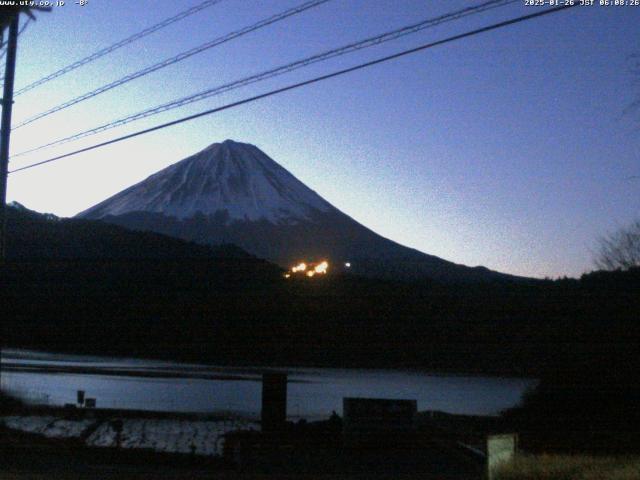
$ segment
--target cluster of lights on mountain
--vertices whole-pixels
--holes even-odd
[[[316,264],[309,264],[302,262],[291,268],[290,271],[285,274],[285,278],[290,278],[291,275],[298,274],[305,275],[311,278],[318,274],[324,275],[328,272],[329,264],[326,260],[321,262]]]
[[[311,278],[317,275],[326,275],[328,271],[329,267],[328,261],[323,261],[316,264],[312,263],[301,262],[294,266],[286,273],[284,275],[285,278],[291,278],[292,275],[303,275],[307,277]],[[345,265],[346,268],[350,268],[351,264],[347,262]]]

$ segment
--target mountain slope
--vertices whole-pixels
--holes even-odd
[[[223,245],[215,247],[198,244],[152,232],[138,232],[107,223],[82,219],[74,219],[60,218],[51,214],[43,214],[28,209],[14,201],[7,207],[7,245],[6,250],[7,260],[61,260],[65,259],[120,260],[151,260],[166,259],[175,260],[198,259],[227,259],[248,260],[262,264],[266,262],[257,259],[234,245]]]
[[[181,219],[189,218],[199,214],[214,215],[225,212],[225,221],[255,221],[264,219],[274,224],[310,220],[313,213],[330,211],[333,207],[253,145],[237,143],[227,140],[221,144],[215,143],[202,151],[151,176],[144,181],[79,214],[80,217],[99,218],[109,215],[115,216],[136,211],[159,213]]]
[[[382,237],[357,222],[328,203],[255,146],[227,140],[212,145],[200,152],[158,172],[145,180],[78,214],[80,218],[99,219],[137,230],[149,230],[184,239],[212,245],[227,243],[235,244],[253,254],[287,267],[300,261],[316,261],[327,259],[334,267],[349,262],[353,273],[377,277],[414,279],[428,278],[446,281],[464,281],[508,280],[517,278],[480,267],[472,268],[455,264],[401,245]]]

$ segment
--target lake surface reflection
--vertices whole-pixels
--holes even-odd
[[[364,397],[417,399],[419,410],[435,410],[463,414],[490,415],[517,404],[528,387],[535,385],[536,381],[531,379],[474,376],[439,375],[407,370],[307,368],[235,368],[145,360],[55,354],[22,350],[3,349],[1,388],[32,402],[59,405],[76,402],[76,390],[85,390],[87,397],[96,398],[98,408],[114,408],[205,413],[233,412],[252,418],[259,418],[261,398],[261,374],[266,371],[279,371],[288,373],[288,413],[291,418],[319,419],[328,417],[334,410],[342,415],[342,397]]]

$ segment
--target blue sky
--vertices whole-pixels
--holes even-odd
[[[70,216],[210,144],[227,138],[255,144],[343,212],[386,237],[457,263],[484,266],[513,274],[536,276],[575,276],[591,269],[597,237],[640,217],[640,180],[629,177],[640,176],[640,113],[624,115],[623,111],[640,93],[631,71],[630,55],[640,52],[640,7],[593,7],[577,8],[457,42],[65,160],[10,176],[8,197],[36,210]],[[228,43],[14,131],[10,148],[15,153],[143,109],[350,42],[477,3],[463,0],[333,0],[328,3]],[[19,41],[16,89],[201,1],[197,0],[91,0],[82,8],[70,1],[29,25]],[[143,67],[298,4],[303,0],[225,0],[210,8],[15,99],[14,123]],[[13,168],[119,135],[484,25],[535,11],[523,1],[435,28],[175,110],[73,143],[12,160]]]

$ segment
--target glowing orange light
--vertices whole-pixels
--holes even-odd
[[[293,267],[292,267],[291,271],[294,273],[301,271],[305,271],[307,270],[307,266],[306,263],[302,262],[297,265]]]
[[[328,269],[329,265],[327,261],[324,261],[314,267],[314,271],[315,273],[319,273],[326,274]]]
[[[303,272],[306,276],[310,278],[318,274],[327,274],[329,266],[329,262],[325,260],[317,264],[314,263],[308,264],[304,262],[301,262],[294,266],[285,274],[285,278],[290,278],[290,276],[298,273]]]

